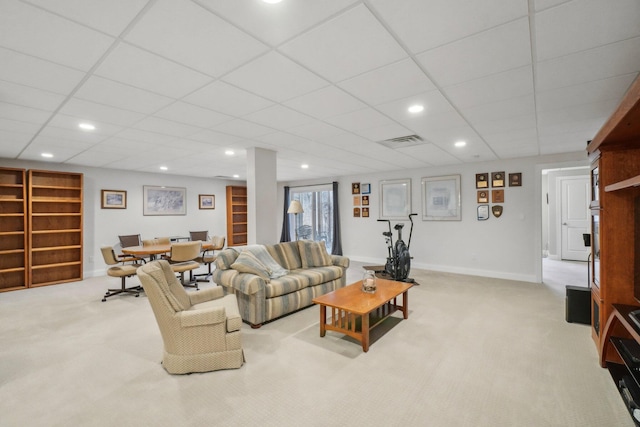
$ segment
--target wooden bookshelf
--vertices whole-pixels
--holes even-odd
[[[227,246],[247,245],[247,187],[227,186],[226,191],[227,223]]]
[[[27,238],[27,208],[26,185],[26,173],[25,169],[0,168],[0,292],[27,288],[29,282],[28,267]]]
[[[83,279],[83,174],[73,173],[33,170],[28,171],[29,230],[29,252],[30,286],[35,287],[79,280]]]

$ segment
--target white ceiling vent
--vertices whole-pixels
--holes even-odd
[[[398,137],[377,142],[391,149],[397,149],[409,147],[419,145],[425,144],[425,142],[421,136],[413,134],[415,135],[410,135]]]

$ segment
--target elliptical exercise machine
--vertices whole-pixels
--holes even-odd
[[[387,222],[389,230],[382,233],[387,244],[388,254],[387,260],[383,274],[390,276],[392,280],[414,283],[414,279],[408,277],[410,270],[411,258],[409,250],[413,227],[412,215],[416,217],[417,213],[412,213],[407,217],[411,223],[410,235],[407,245],[402,239],[402,230],[405,223],[397,223],[394,227],[398,234],[398,237],[394,245],[390,220],[378,219],[379,222]]]

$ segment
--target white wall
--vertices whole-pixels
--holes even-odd
[[[387,223],[379,222],[379,182],[383,180],[411,178],[412,188],[412,211],[420,214],[414,220],[414,227],[410,250],[413,257],[412,267],[534,282],[541,282],[542,221],[541,216],[541,172],[543,168],[588,165],[586,152],[558,155],[400,171],[374,175],[357,175],[339,178],[342,240],[343,253],[354,260],[375,264],[383,264],[387,254],[387,250],[382,232],[387,229]],[[452,174],[461,174],[461,221],[422,221],[421,178]],[[522,187],[505,187],[504,212],[500,218],[491,217],[485,221],[477,221],[477,190],[475,186],[475,173],[509,172],[522,172]],[[370,218],[353,218],[352,182],[371,183]],[[318,181],[291,182],[286,185],[305,185],[331,181],[325,179]],[[408,241],[410,227],[408,220],[403,231],[403,240]],[[283,205],[283,191],[279,189],[279,206]],[[278,231],[282,226],[282,214],[279,215]],[[394,241],[397,235],[394,229]]]
[[[0,166],[17,168],[75,172],[84,173],[84,276],[88,277],[105,274],[106,268],[100,252],[101,245],[118,245],[118,235],[133,234],[141,234],[143,239],[173,235],[188,236],[189,231],[209,230],[210,235],[226,235],[226,201],[225,186],[230,185],[245,185],[244,182],[197,178],[164,174],[155,174],[82,167],[41,162],[29,162],[0,159]],[[187,214],[180,216],[143,216],[143,185],[162,185],[186,188]],[[101,189],[120,190],[127,190],[127,209],[101,209]],[[215,196],[215,210],[200,210],[198,206],[198,194],[211,194]]]

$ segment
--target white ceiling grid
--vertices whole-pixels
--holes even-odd
[[[246,148],[257,147],[277,151],[279,181],[328,177],[567,152],[583,151],[587,142],[611,114],[640,70],[640,0],[401,0],[284,0],[275,6],[256,0],[63,0],[3,0],[0,9],[0,157],[42,161],[41,152],[52,152],[54,162],[109,168],[153,172],[166,165],[167,173],[204,177],[246,177]],[[377,142],[417,133],[424,141],[421,145],[392,149]],[[93,123],[97,130],[88,133],[77,128],[80,122]],[[421,113],[408,113],[407,108],[417,103],[426,107]],[[459,139],[468,142],[462,149],[453,145]]]

